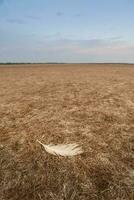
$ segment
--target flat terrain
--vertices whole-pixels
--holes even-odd
[[[72,65],[66,64],[64,65],[14,65],[0,67],[0,200],[134,200],[134,99],[134,65],[105,64],[78,64]],[[40,144],[36,141],[37,139],[46,144],[53,143],[55,144],[76,142],[81,145],[84,151],[82,155],[67,158],[55,156],[46,153]]]

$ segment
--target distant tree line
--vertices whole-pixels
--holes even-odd
[[[27,64],[65,64],[67,63],[54,62],[48,62],[42,63],[38,63],[26,62],[28,63],[24,62],[25,63],[21,62],[17,63],[18,62],[6,62],[2,63],[1,61],[0,65],[16,65],[20,64],[18,65]]]

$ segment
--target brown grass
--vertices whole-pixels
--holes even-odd
[[[69,65],[38,65],[1,67],[0,70],[0,200],[133,200],[134,196],[134,136],[134,65],[110,65]],[[38,139],[46,144],[53,143],[76,142],[83,146],[84,154],[70,158],[62,158],[47,154],[43,149],[36,141]]]

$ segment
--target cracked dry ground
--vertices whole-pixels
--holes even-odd
[[[92,64],[94,65],[83,64],[67,65],[35,65],[1,66],[0,69],[0,200],[134,200],[134,101],[134,65]],[[46,144],[53,143],[55,144],[76,142],[82,146],[84,154],[70,158],[59,157],[51,155],[45,152],[41,146],[37,143],[37,139]]]

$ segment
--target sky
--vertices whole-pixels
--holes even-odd
[[[105,62],[109,62],[134,63],[134,0],[0,0],[0,62],[70,62],[74,63]]]

